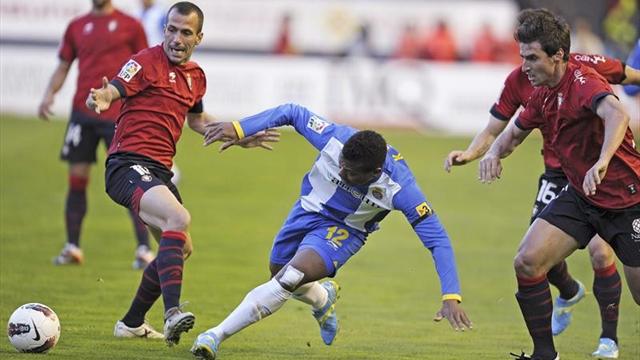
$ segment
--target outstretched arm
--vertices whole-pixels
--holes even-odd
[[[91,88],[88,96],[86,102],[86,106],[90,109],[94,110],[96,113],[100,114],[100,112],[109,109],[112,102],[118,100],[121,96],[119,91],[114,85],[110,84],[107,78],[103,76],[102,81],[102,88],[97,89]]]
[[[599,101],[596,110],[598,116],[604,120],[604,140],[598,161],[588,170],[583,181],[583,191],[588,196],[595,195],[597,187],[605,176],[610,161],[616,151],[624,139],[625,133],[629,125],[629,117],[616,97],[612,95],[608,95]]]
[[[502,168],[500,159],[507,157],[529,134],[531,130],[521,130],[514,121],[508,125],[506,129],[496,140],[479,163],[479,180],[484,183],[489,183],[499,178],[501,174]]]
[[[445,160],[444,167],[445,171],[450,172],[453,166],[457,166],[464,165],[476,159],[485,154],[496,138],[505,128],[509,122],[498,119],[492,115],[490,115],[489,121],[486,127],[481,132],[476,135],[466,150],[454,150],[450,152]]]
[[[41,102],[38,109],[38,116],[44,120],[49,120],[49,116],[53,115],[51,108],[53,104],[55,95],[60,89],[64,83],[68,74],[71,64],[70,62],[61,59],[58,65],[51,77]]]

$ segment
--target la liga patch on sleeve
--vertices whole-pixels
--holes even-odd
[[[118,73],[118,77],[122,79],[126,82],[128,82],[139,72],[142,67],[141,65],[134,60],[131,59],[123,66],[119,74]]]
[[[323,134],[322,133],[327,127],[331,125],[332,124],[322,119],[315,115],[314,115],[309,118],[307,125],[308,128],[319,134]]]

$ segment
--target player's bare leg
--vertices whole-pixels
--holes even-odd
[[[542,219],[538,218],[533,223],[526,234],[517,253],[514,263],[518,284],[518,291],[516,295],[519,304],[526,324],[534,344],[534,351],[532,357],[537,357],[542,360],[551,360],[556,358],[557,354],[555,350],[551,328],[551,317],[552,309],[551,295],[548,282],[546,278],[546,272],[555,264],[560,262],[578,248],[576,240],[555,226]],[[541,314],[549,314],[541,318]]]
[[[640,267],[635,267],[624,265],[624,271],[627,283],[632,296],[636,304],[640,306]]]

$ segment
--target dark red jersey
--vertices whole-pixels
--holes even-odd
[[[95,15],[90,13],[73,20],[68,26],[59,50],[59,58],[70,63],[77,58],[79,63],[79,71],[75,95],[73,101],[73,110],[82,112],[93,118],[113,122],[117,118],[120,107],[120,102],[113,103],[109,110],[99,115],[86,107],[85,102],[91,88],[101,88],[103,75],[109,78],[115,75],[123,64],[134,54],[147,47],[146,35],[140,23],[135,19],[115,9],[110,15]]]
[[[206,90],[206,80],[204,72],[196,63],[191,61],[181,65],[171,63],[162,49],[162,44],[144,50],[132,57],[122,68],[116,77],[111,82],[118,90],[124,99],[120,115],[117,120],[114,138],[109,149],[109,154],[120,152],[131,152],[146,156],[159,162],[171,169],[177,142],[181,135],[187,112],[202,113],[202,99]]]
[[[498,101],[494,104],[490,111],[493,116],[501,120],[508,121],[516,112],[520,106],[525,107],[534,89],[527,77],[521,70],[521,67],[516,67],[508,76],[505,82]],[[624,64],[619,60],[599,55],[587,55],[576,53],[570,53],[569,63],[583,64],[593,68],[610,83],[615,84],[619,84],[625,79]],[[560,168],[560,163],[556,154],[549,148],[548,139],[545,128],[540,129],[543,136],[543,152],[545,168],[556,170]]]
[[[598,101],[613,94],[611,87],[595,70],[584,65],[569,63],[565,74],[558,85],[553,88],[539,87],[534,90],[525,109],[518,117],[515,125],[524,130],[545,127],[549,138],[549,146],[558,156],[561,166],[571,185],[582,194],[582,185],[586,172],[596,163],[599,158],[604,138],[604,121],[595,113]],[[624,139],[611,160],[606,174],[601,184],[597,187],[596,194],[585,198],[596,206],[607,209],[617,209],[626,208],[640,203],[640,154],[635,149],[631,130],[627,128]]]

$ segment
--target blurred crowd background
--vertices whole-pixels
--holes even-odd
[[[291,101],[300,102],[338,120],[386,126],[421,128],[452,133],[473,133],[483,126],[489,109],[499,92],[505,77],[520,61],[517,44],[512,35],[516,14],[524,7],[545,7],[565,17],[572,26],[572,52],[602,54],[625,60],[638,40],[640,33],[640,0],[256,0],[194,0],[205,12],[204,40],[194,57],[208,73],[209,85],[205,105],[222,118],[236,118],[278,103]],[[0,52],[2,83],[0,91],[0,113],[33,114],[52,68],[56,62],[56,50],[68,21],[90,10],[90,0],[3,0],[0,4]],[[172,0],[113,0],[115,6],[142,19],[151,45],[161,42],[163,17]],[[72,82],[56,104],[60,117],[65,115],[70,103],[64,96],[73,92]],[[623,98],[636,122],[640,112],[637,98]]]

